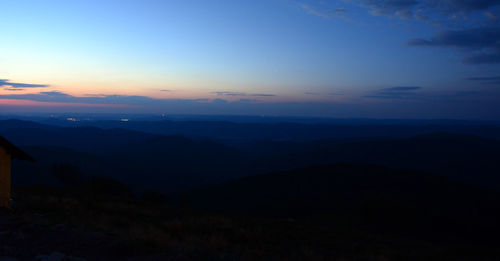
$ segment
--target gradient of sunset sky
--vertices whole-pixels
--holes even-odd
[[[256,114],[334,117],[409,118],[442,118],[500,120],[500,25],[498,20],[500,0],[469,1],[457,0],[436,1],[432,0],[346,0],[318,1],[265,0],[250,1],[138,0],[34,1],[0,1],[2,16],[0,24],[0,113],[23,113],[33,111],[60,112],[103,112],[201,114]]]

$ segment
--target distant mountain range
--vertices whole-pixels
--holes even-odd
[[[22,147],[37,159],[36,163],[16,162],[14,181],[23,184],[42,182],[53,184],[57,182],[51,174],[54,164],[69,163],[79,168],[85,175],[113,177],[133,186],[135,190],[153,189],[168,193],[202,185],[214,184],[236,178],[304,167],[345,162],[368,163],[421,171],[494,188],[500,188],[500,165],[498,161],[500,154],[500,140],[485,137],[494,136],[497,127],[461,126],[478,132],[493,134],[480,136],[464,134],[460,131],[449,133],[432,133],[406,138],[398,137],[408,135],[409,131],[418,133],[459,127],[445,126],[348,126],[293,124],[247,124],[211,122],[183,122],[186,132],[177,133],[184,136],[159,134],[161,129],[166,133],[173,131],[168,127],[169,122],[151,122],[141,125],[144,130],[152,129],[148,132],[115,128],[103,128],[84,126],[64,127],[17,120],[0,120],[0,134],[15,144]],[[208,136],[227,136],[244,137],[238,141],[226,141]],[[293,138],[308,134],[308,138]],[[335,139],[322,137],[338,135]],[[361,133],[371,133],[372,137],[365,136]],[[400,133],[404,133],[391,137],[390,133]],[[264,134],[255,129],[266,130]],[[287,137],[280,140],[275,137]],[[200,135],[207,130],[207,135]],[[247,135],[254,135],[249,140]]]
[[[129,236],[144,235],[148,246],[161,242],[170,251],[180,235],[190,243],[177,246],[191,253],[200,241],[215,242],[215,247],[228,244],[242,253],[251,248],[255,256],[293,249],[301,253],[303,245],[315,245],[301,255],[293,254],[285,260],[306,260],[317,253],[330,253],[317,260],[340,260],[347,256],[354,260],[431,260],[433,256],[437,260],[498,260],[500,224],[500,142],[498,126],[464,125],[368,125],[312,123],[264,123],[205,121],[100,122],[91,126],[68,123],[55,125],[16,120],[0,120],[0,134],[35,158],[36,162],[13,161],[14,199],[20,209],[30,206],[21,219],[34,220],[25,215],[32,212],[42,220],[52,217],[57,220],[76,221],[71,227],[91,228],[96,223],[105,233],[116,233],[121,242]],[[26,249],[24,240],[13,233],[18,249]],[[33,235],[33,226],[29,225],[21,232],[28,238]],[[6,238],[6,244],[12,245],[12,238]],[[224,256],[217,253],[214,260]],[[38,184],[51,186],[28,186]]]
[[[393,138],[404,138],[435,133],[454,133],[500,139],[500,124],[488,122],[475,122],[444,120],[379,120],[357,119],[340,119],[336,120],[320,119],[296,119],[280,118],[238,117],[205,117],[181,118],[177,120],[144,120],[140,119],[124,122],[117,120],[72,121],[57,119],[47,119],[38,121],[43,128],[58,126],[63,127],[95,127],[103,129],[124,129],[164,135],[178,135],[193,138],[206,138],[215,139],[228,143],[238,143],[259,140],[288,141],[311,141],[319,139],[335,139],[339,140],[350,139],[388,137]],[[15,120],[0,121],[0,127],[5,122],[13,127],[30,126],[34,127],[35,123]]]

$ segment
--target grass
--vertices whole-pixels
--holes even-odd
[[[344,260],[468,260],[466,256],[453,246],[442,246],[414,240],[381,235],[374,235],[360,230],[344,227],[336,222],[334,217],[326,217],[321,220],[303,220],[268,218],[255,218],[198,212],[190,210],[171,207],[165,204],[142,200],[131,197],[105,195],[82,189],[75,190],[45,187],[14,188],[15,202],[14,211],[25,218],[25,222],[47,226],[62,226],[87,231],[105,233],[119,240],[136,255],[143,256],[164,253],[173,256],[182,256],[189,260],[309,260],[313,261]]]

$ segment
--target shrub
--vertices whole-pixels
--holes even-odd
[[[161,193],[151,190],[145,190],[141,195],[141,200],[152,203],[159,204],[164,204],[166,201],[166,196]]]

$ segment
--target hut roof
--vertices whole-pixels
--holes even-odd
[[[12,155],[12,157],[17,159],[30,161],[34,162],[36,160],[30,156],[17,147],[11,143],[6,139],[4,137],[0,136],[0,147],[3,147],[8,153]]]

